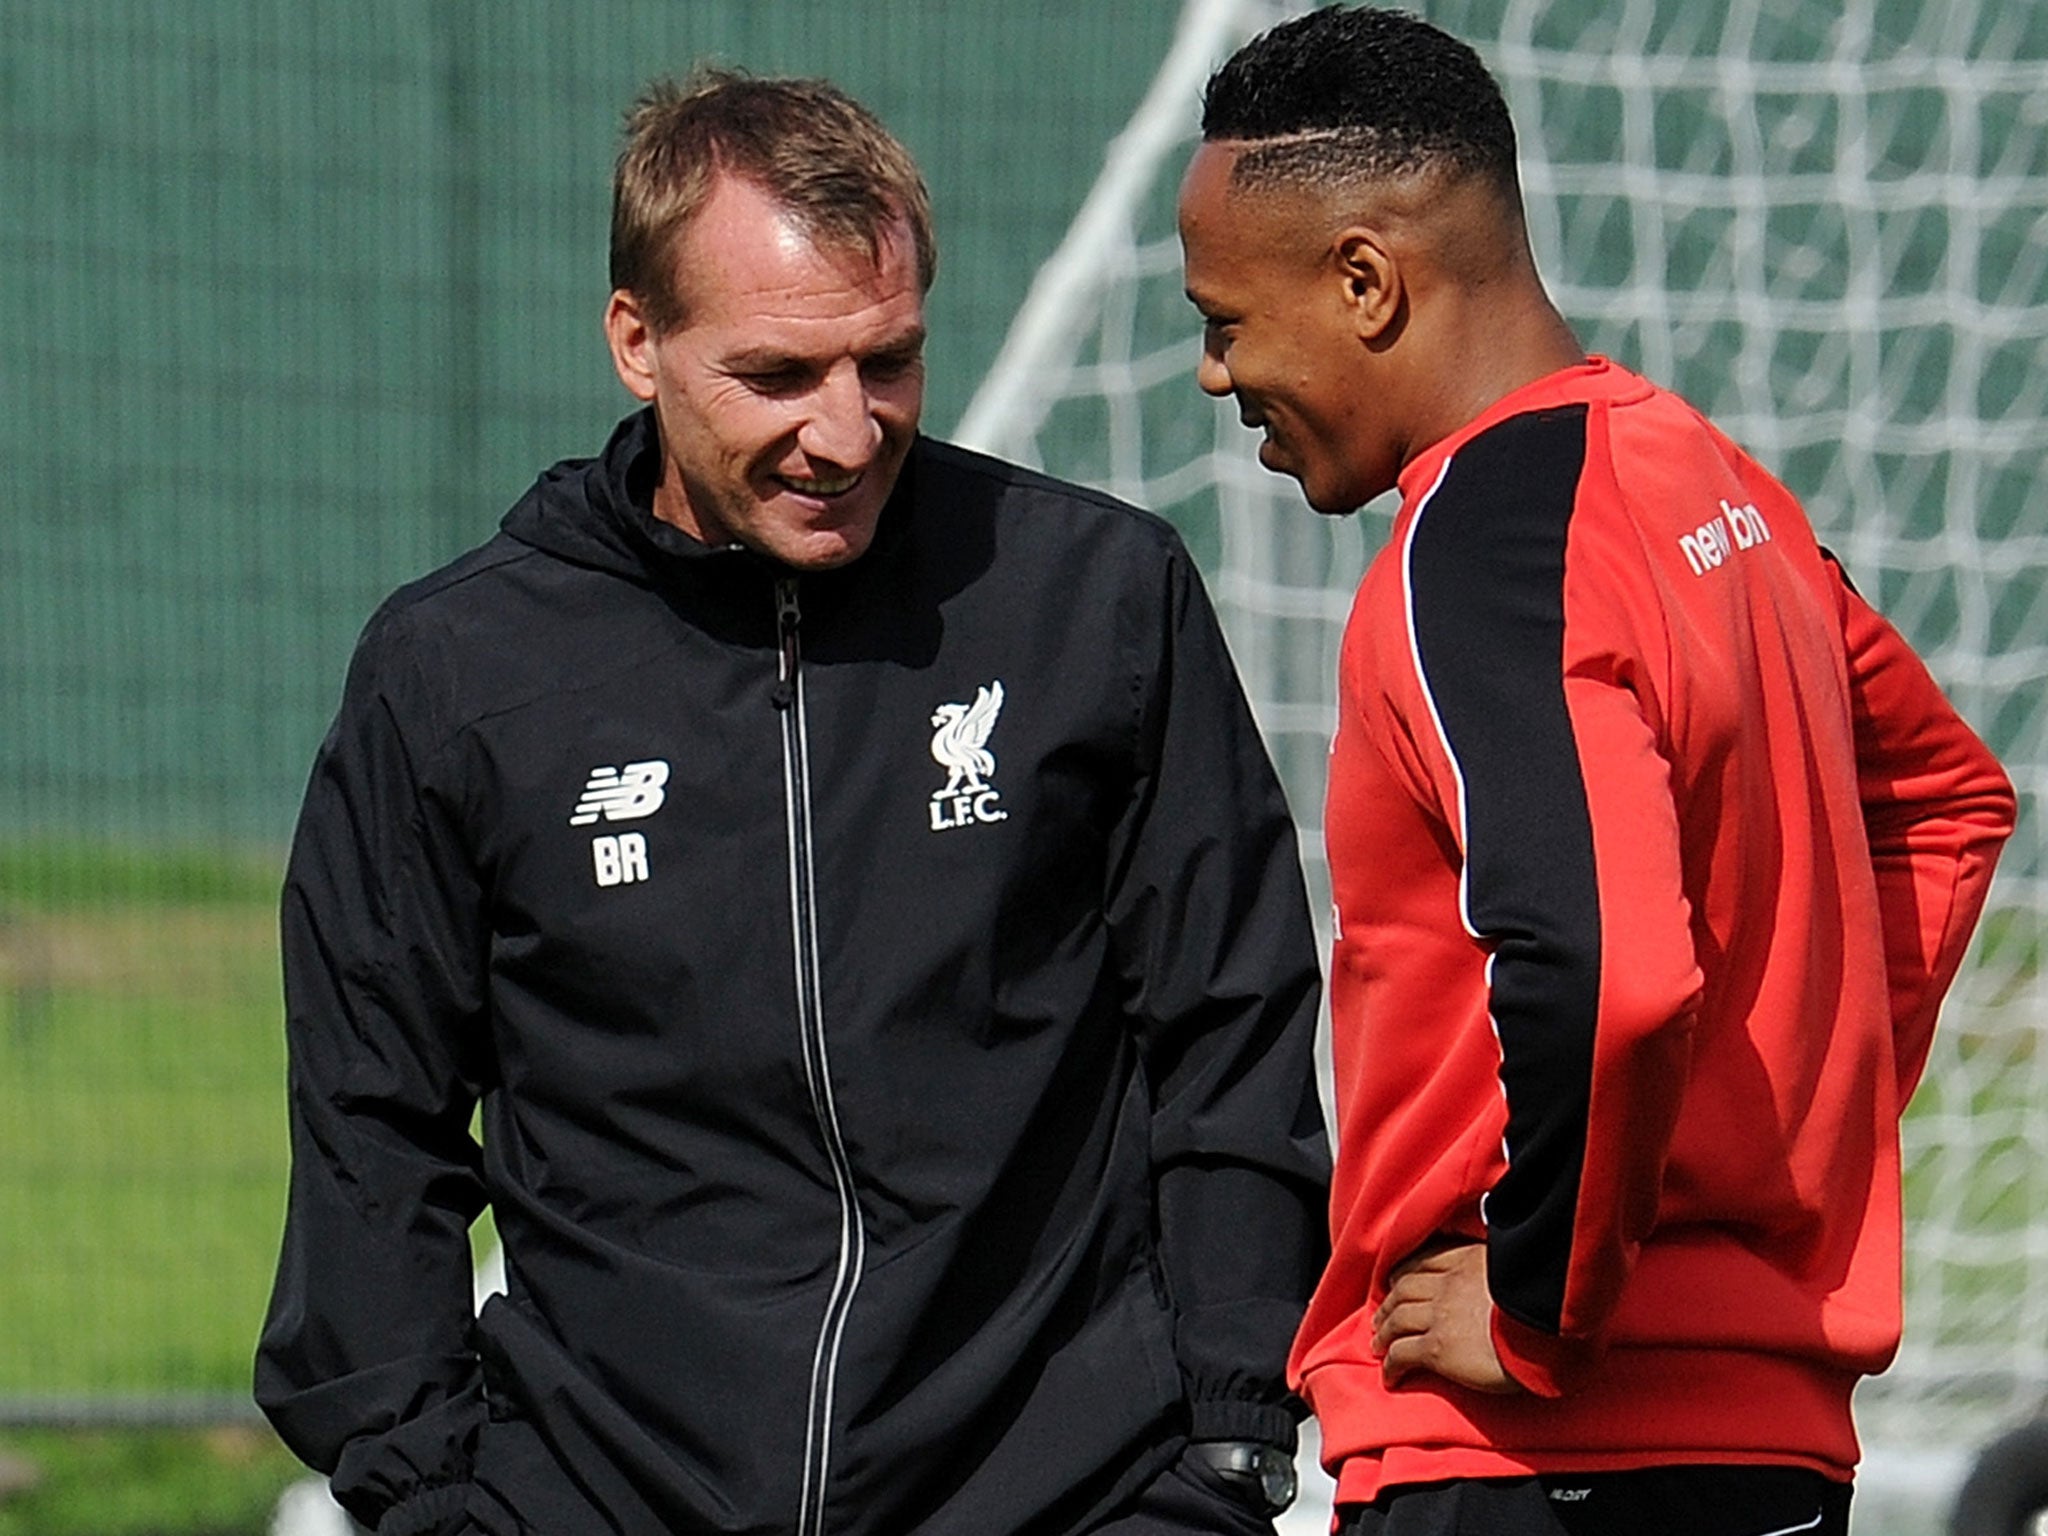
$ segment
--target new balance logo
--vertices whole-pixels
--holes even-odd
[[[669,764],[661,759],[626,764],[624,768],[601,766],[594,768],[568,822],[572,826],[590,825],[600,819],[615,821],[643,818],[661,808],[670,774]]]
[[[1736,553],[1770,541],[1772,536],[1767,524],[1753,503],[1737,507],[1722,499],[1720,515],[1679,538],[1679,545],[1695,576],[1702,576],[1722,565]]]
[[[995,770],[995,759],[987,744],[1004,702],[1004,689],[999,679],[978,688],[973,704],[947,703],[939,705],[929,721],[936,730],[929,749],[934,760],[949,773],[945,785],[930,796],[930,829],[936,832],[979,823],[988,824],[1007,820],[1008,812],[999,807],[1000,796],[987,782]]]

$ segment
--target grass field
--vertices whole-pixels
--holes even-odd
[[[281,1086],[284,1060],[275,943],[276,858],[18,848],[0,851],[0,1233],[6,1233],[0,1287],[0,1401],[23,1413],[142,1412],[196,1403],[246,1406],[252,1345],[263,1311],[282,1213],[286,1150]],[[0,1457],[34,1470],[35,1485],[0,1502],[0,1536],[260,1536],[280,1489],[303,1471],[265,1428],[249,1423],[198,1429],[0,1430]]]
[[[36,1321],[0,1332],[0,1398],[184,1392],[244,1394],[279,1230],[286,1152],[281,1086],[284,1060],[276,960],[273,868],[258,861],[98,859],[17,853],[0,861],[0,1230],[12,1234],[13,1259],[0,1269],[0,1316]]]
[[[0,1434],[0,1454],[35,1468],[37,1484],[0,1504],[0,1536],[264,1536],[281,1490],[305,1472],[268,1431],[251,1425],[198,1430],[28,1431]]]

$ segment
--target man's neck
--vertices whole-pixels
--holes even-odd
[[[1441,318],[1421,355],[1427,359],[1425,392],[1415,416],[1419,428],[1411,444],[1410,458],[1463,428],[1508,395],[1555,372],[1585,363],[1587,354],[1565,320],[1539,289],[1506,302],[1496,296],[1476,295]]]

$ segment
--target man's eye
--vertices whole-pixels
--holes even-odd
[[[917,366],[920,358],[914,354],[890,354],[869,359],[862,365],[863,371],[869,378],[881,381],[891,381],[903,378]]]
[[[784,368],[752,371],[741,375],[741,380],[758,393],[769,394],[786,394],[802,386],[804,377],[801,371],[793,368]]]

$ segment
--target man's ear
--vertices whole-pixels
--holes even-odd
[[[1365,342],[1377,341],[1394,325],[1404,303],[1404,279],[1399,260],[1381,232],[1365,225],[1341,229],[1332,242],[1332,262],[1357,334]]]
[[[612,293],[606,307],[603,324],[615,369],[623,385],[633,397],[644,402],[652,401],[656,394],[655,336],[636,297],[629,290],[619,289]]]

